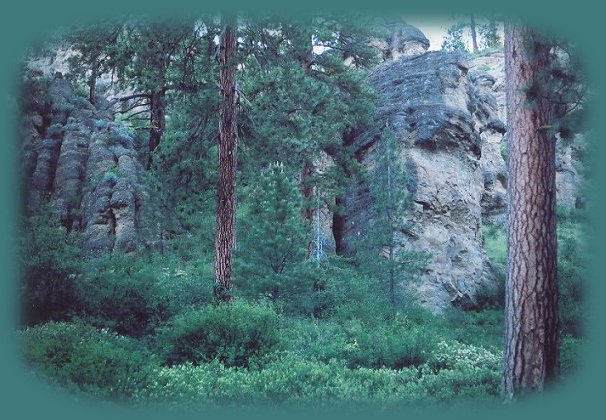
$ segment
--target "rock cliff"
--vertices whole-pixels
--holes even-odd
[[[84,249],[94,254],[104,254],[112,252],[134,252],[138,247],[137,232],[142,196],[140,177],[141,171],[132,134],[113,121],[110,103],[101,99],[95,107],[84,98],[75,94],[71,84],[60,72],[49,78],[30,74],[24,83],[22,142],[22,178],[26,213],[37,213],[47,203],[51,202],[58,211],[61,223],[69,230],[75,230],[82,233]]]
[[[484,77],[471,77],[465,58],[457,53],[429,52],[424,54],[405,57],[382,64],[370,76],[370,81],[379,94],[376,118],[384,125],[389,125],[398,137],[399,153],[407,172],[408,184],[400,186],[410,195],[412,205],[403,217],[412,227],[400,235],[399,242],[405,249],[428,252],[432,257],[420,282],[401,284],[417,296],[420,303],[438,312],[451,303],[466,308],[476,305],[480,295],[495,293],[497,288],[496,279],[482,247],[482,203],[486,187],[485,166],[482,157],[488,139],[500,140],[505,130],[504,122],[499,118],[496,101],[486,91]],[[370,205],[368,186],[362,183],[351,189],[347,197],[343,237],[346,252],[355,253],[355,242],[364,238],[368,226],[366,210]],[[368,169],[376,159],[375,150],[381,139],[381,131],[376,129],[360,134],[354,142],[357,160]]]
[[[349,139],[359,163],[370,172],[377,161],[377,150],[382,140],[382,131],[387,125],[397,134],[399,158],[407,174],[407,184],[399,187],[406,190],[411,204],[401,219],[409,227],[398,233],[397,241],[403,249],[427,252],[432,257],[418,282],[401,279],[401,286],[416,296],[419,302],[438,313],[452,305],[464,308],[475,308],[483,299],[497,294],[499,276],[489,262],[483,249],[482,226],[486,224],[506,225],[507,195],[507,142],[503,52],[496,51],[469,59],[459,53],[427,52],[429,41],[418,29],[399,21],[383,23],[387,38],[375,40],[374,45],[382,52],[384,60],[368,77],[378,94],[375,127]],[[59,73],[35,72],[25,77],[22,128],[22,157],[24,209],[29,214],[38,212],[49,202],[54,204],[65,228],[81,232],[84,250],[97,255],[115,252],[136,252],[141,246],[142,208],[145,204],[142,188],[142,169],[133,134],[113,120],[112,105],[100,95],[95,105],[75,93],[71,84]],[[371,199],[368,183],[352,177],[349,191],[332,206],[321,204],[321,190],[317,197],[319,211],[315,245],[321,244],[323,253],[355,254],[357,244],[368,233]],[[584,205],[580,190],[583,168],[579,158],[584,154],[584,137],[578,136],[572,141],[557,143],[557,195],[559,204],[570,208]],[[321,170],[334,164],[328,154],[315,164]],[[332,211],[336,208],[343,210],[336,215]]]

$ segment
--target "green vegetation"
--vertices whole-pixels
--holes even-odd
[[[65,239],[63,228],[47,219],[46,231],[38,227],[36,232],[56,238],[49,249],[39,248],[52,243],[40,239],[37,246],[40,259],[30,263],[43,265],[66,283],[52,290],[60,300],[69,291],[70,303],[38,317],[42,321],[19,332],[26,361],[42,376],[73,392],[145,405],[159,403],[182,406],[237,405],[250,403],[335,405],[355,402],[360,406],[389,407],[403,404],[460,403],[470,398],[497,401],[500,373],[500,347],[502,319],[486,311],[442,318],[412,305],[392,307],[385,293],[376,289],[376,284],[346,260],[332,257],[317,264],[314,260],[297,262],[289,277],[278,280],[295,283],[300,293],[283,293],[276,299],[252,291],[256,286],[236,286],[236,299],[229,304],[214,305],[212,297],[212,263],[199,259],[190,262],[172,252],[168,257],[155,253],[140,257],[116,256],[85,260]]]
[[[469,400],[498,403],[502,371],[504,278],[506,265],[506,233],[501,226],[483,226],[484,247],[503,285],[495,295],[478,297],[478,305],[468,312],[452,308],[436,315],[417,305],[406,287],[423,275],[429,255],[409,248],[415,221],[403,219],[411,205],[407,187],[420,180],[409,178],[401,159],[395,121],[377,121],[373,92],[366,76],[379,57],[369,41],[380,34],[361,16],[306,18],[286,23],[268,17],[239,22],[237,61],[238,110],[237,199],[232,301],[218,304],[213,298],[215,221],[218,149],[217,38],[222,28],[209,16],[176,25],[131,20],[81,28],[64,40],[73,46],[70,78],[77,81],[76,100],[53,111],[73,112],[73,103],[89,109],[98,98],[96,82],[101,74],[116,76],[116,92],[127,91],[132,98],[117,101],[112,122],[96,113],[86,122],[97,133],[99,150],[128,152],[141,164],[141,200],[137,197],[133,219],[140,248],[130,254],[92,255],[83,250],[81,233],[88,204],[70,203],[70,223],[66,223],[46,189],[42,208],[23,216],[21,250],[23,319],[18,334],[24,357],[36,374],[74,393],[139,405],[206,406],[240,406],[252,403],[386,408],[404,405],[463,404]],[[584,281],[588,264],[582,228],[587,224],[583,211],[558,209],[560,305],[562,325],[562,370],[565,375],[574,374],[583,345]],[[364,185],[370,199],[366,231],[348,240],[353,252],[322,252],[330,222],[319,218],[323,213],[340,216],[352,185]],[[124,177],[124,165],[111,154],[84,184],[84,193],[133,181]],[[25,105],[43,115],[51,108],[46,78],[25,83]],[[354,138],[366,130],[381,139],[362,153],[376,154],[373,167],[365,171],[353,149]],[[477,26],[482,48],[494,48],[499,42],[494,19]],[[461,38],[467,21],[450,28],[447,49],[465,49]],[[109,200],[97,204],[112,231],[120,214]],[[60,140],[65,126],[44,121],[45,135]],[[68,124],[83,124],[75,114],[68,117]]]
[[[45,229],[36,230],[46,238],[60,236],[48,250],[39,247],[49,241],[38,242],[39,258],[30,264],[46,264],[55,279],[62,279],[48,299],[70,303],[45,314],[45,319],[63,320],[40,323],[20,331],[25,358],[42,376],[71,391],[143,405],[156,404],[183,406],[237,406],[257,403],[331,406],[354,403],[361,407],[396,407],[401,405],[462,404],[469,400],[499,402],[503,324],[503,310],[468,312],[455,310],[442,318],[412,305],[392,307],[385,293],[377,289],[375,283],[344,259],[328,259],[320,265],[313,261],[297,262],[289,277],[277,280],[295,284],[300,293],[282,293],[277,300],[257,291],[258,285],[237,284],[235,300],[230,304],[212,304],[212,262],[190,261],[176,255],[151,254],[142,258],[112,256],[83,262],[77,251],[65,242],[65,232],[49,222]],[[567,376],[575,372],[582,347],[579,312],[563,312],[562,369]],[[578,254],[561,256],[562,300],[564,308],[581,307],[580,297],[574,293],[580,279]],[[487,252],[495,264],[504,263],[504,231],[490,225],[484,229]],[[560,225],[562,246],[574,246],[569,242],[579,239],[579,214],[567,213]]]

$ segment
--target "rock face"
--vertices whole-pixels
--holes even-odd
[[[496,280],[482,246],[482,202],[487,182],[482,157],[486,139],[503,137],[504,125],[497,115],[495,98],[487,94],[485,85],[492,82],[481,77],[471,77],[463,56],[453,53],[432,52],[385,63],[377,68],[369,79],[379,93],[377,118],[384,126],[389,125],[398,137],[400,157],[407,172],[408,184],[400,187],[406,189],[412,200],[411,208],[402,217],[413,226],[402,234],[398,241],[404,249],[429,252],[431,259],[420,282],[401,285],[415,294],[420,303],[436,312],[440,312],[451,304],[465,308],[476,306],[480,296],[496,292]],[[371,197],[364,182],[350,191],[347,200],[342,242],[347,253],[355,253],[356,241],[363,240],[368,228],[368,214]],[[371,168],[375,159],[375,149],[381,141],[381,130],[362,133],[354,142],[358,161],[367,168]],[[497,175],[501,168],[495,168]]]
[[[504,56],[502,52],[496,52],[489,55],[472,59],[467,63],[470,69],[469,78],[473,83],[474,95],[477,101],[483,105],[484,111],[475,113],[475,117],[479,121],[478,130],[482,139],[482,152],[480,160],[484,179],[484,190],[481,203],[483,223],[497,224],[504,226],[506,222],[507,200],[507,178],[505,125],[506,119],[504,66]]]
[[[81,232],[85,251],[98,255],[114,252],[132,252],[138,249],[137,234],[142,193],[140,179],[141,173],[133,138],[127,130],[112,121],[112,115],[107,101],[101,101],[97,108],[85,99],[75,95],[70,82],[57,73],[52,79],[38,78],[29,79],[25,84],[22,152],[23,186],[26,193],[24,207],[28,214],[39,212],[46,203],[51,203],[58,211],[61,223],[69,230]]]
[[[497,51],[468,60],[456,53],[438,52],[425,52],[384,62],[370,76],[370,81],[379,94],[376,118],[380,126],[393,128],[398,138],[400,158],[408,177],[406,188],[412,203],[402,220],[412,227],[398,234],[396,240],[403,249],[427,252],[432,256],[419,282],[412,284],[403,279],[401,286],[416,296],[418,302],[438,313],[451,305],[471,309],[485,298],[496,295],[498,288],[497,274],[489,262],[483,249],[482,224],[507,225],[507,151],[504,61],[503,52]],[[345,214],[332,218],[337,250],[350,255],[355,254],[357,242],[364,240],[370,224],[368,210],[372,206],[368,180],[352,186],[345,200]],[[583,206],[580,189],[582,168],[579,157],[585,152],[582,135],[571,141],[557,140],[556,184],[558,204],[569,208]],[[370,173],[377,160],[376,150],[382,139],[382,128],[358,134],[354,142],[357,159]]]
[[[401,57],[408,57],[423,54],[428,50],[430,43],[423,33],[419,29],[400,20],[388,20],[384,19],[377,23],[386,31],[386,37],[382,39],[376,39],[371,43],[382,52],[384,61],[395,60]]]
[[[482,202],[484,223],[506,224],[506,191],[507,169],[504,157],[507,152],[507,137],[490,131],[481,134],[484,138],[481,162],[484,169],[485,181],[485,190]],[[579,134],[573,140],[564,140],[556,137],[556,195],[558,205],[568,208],[579,207],[583,205],[581,186],[583,182],[583,170],[582,157],[585,152],[586,144],[584,140],[584,136]],[[476,57],[469,61],[470,77],[474,79],[483,101],[495,113],[499,120],[506,122],[507,118],[506,113],[504,60],[503,51],[496,51],[491,53]]]
[[[419,30],[402,22],[385,22],[387,37],[374,43],[382,51],[385,60],[368,78],[378,93],[376,128],[347,138],[359,163],[371,173],[375,166],[384,128],[388,125],[398,137],[398,156],[407,173],[407,184],[399,186],[410,196],[410,206],[401,219],[406,228],[396,234],[397,243],[405,250],[425,251],[432,256],[419,282],[402,279],[400,286],[408,290],[422,304],[438,313],[452,305],[470,309],[498,291],[497,277],[483,250],[482,225],[487,223],[505,225],[507,208],[507,147],[504,66],[503,53],[498,51],[468,60],[456,53],[428,52],[429,42]],[[154,220],[140,220],[144,201],[141,183],[142,169],[132,134],[112,120],[111,103],[100,93],[95,106],[82,97],[75,95],[71,84],[58,73],[50,78],[41,73],[27,75],[23,96],[22,151],[23,207],[29,215],[41,211],[49,202],[57,209],[60,222],[68,229],[81,233],[83,249],[94,255],[135,252],[143,245],[138,238],[142,224],[153,225]],[[372,205],[368,179],[358,181],[353,174],[349,191],[331,206],[324,204],[324,191],[313,191],[317,201],[314,229],[314,255],[338,253],[353,255],[370,228],[369,211]],[[571,141],[557,140],[556,183],[558,204],[571,208],[583,206],[580,188],[583,172],[581,161],[586,146],[580,134]],[[319,171],[327,170],[335,163],[327,153],[313,163]]]

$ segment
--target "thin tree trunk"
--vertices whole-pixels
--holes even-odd
[[[312,160],[308,157],[305,157],[302,166],[300,174],[300,189],[303,200],[303,209],[301,214],[306,226],[311,226],[313,222],[314,211],[311,206],[311,200],[313,192],[313,188],[310,184],[309,179],[313,173],[314,167]],[[311,36],[309,33],[309,43],[303,52],[299,55],[298,60],[301,67],[307,76],[311,75],[313,60],[313,45]],[[307,245],[307,258],[311,258],[313,250],[313,239],[309,238]]]
[[[307,226],[311,226],[313,219],[313,215],[314,211],[311,207],[311,199],[313,191],[313,188],[310,184],[309,179],[313,172],[313,165],[310,159],[305,159],[301,170],[300,183],[300,191],[303,198],[303,208],[301,211],[301,216]],[[310,237],[307,244],[307,258],[311,257],[313,250],[313,241]]]
[[[351,251],[348,247],[345,239],[346,223],[347,219],[346,214],[346,206],[347,202],[345,194],[335,196],[335,210],[333,213],[332,228],[333,236],[335,243],[335,253],[338,255],[346,255]],[[352,129],[348,129],[342,134],[341,149],[341,155],[337,150],[327,151],[337,165],[343,172],[343,178],[341,185],[345,191],[350,183],[351,184],[352,171],[350,167],[354,158],[349,156],[349,151],[356,137],[356,132]]]
[[[387,166],[387,194],[388,198],[387,209],[387,216],[389,227],[389,295],[391,304],[395,307],[396,300],[395,297],[395,292],[394,251],[395,246],[394,241],[395,230],[394,227],[394,218],[395,216],[392,212],[394,204],[392,201],[392,192],[391,169],[391,161],[388,159]],[[389,156],[390,160],[393,156]]]
[[[476,27],[475,19],[473,14],[471,14],[470,25],[470,29],[472,40],[472,52],[475,53],[478,51]]]
[[[236,92],[235,67],[233,62],[237,47],[235,30],[236,26],[233,19],[227,19],[221,36],[219,56],[221,97],[219,127],[219,176],[217,190],[217,205],[215,243],[215,284],[214,293],[217,301],[227,301],[231,300],[232,253],[235,243],[235,195],[237,138]]]
[[[532,86],[538,85],[541,70],[547,66],[550,60],[549,47],[540,41],[530,29],[519,25],[507,24],[505,34],[505,54],[509,147],[509,173],[508,184],[509,196],[508,273],[506,288],[506,329],[503,386],[504,395],[509,399],[540,389],[559,374],[559,340],[555,192],[555,142],[546,127],[551,120],[551,107],[548,100],[540,96]]]
[[[97,72],[97,65],[93,63],[91,71],[91,76],[89,80],[89,102],[94,105],[95,105],[95,92],[96,88]]]
[[[159,91],[152,91],[150,95],[150,122],[149,155],[147,169],[151,168],[153,152],[158,146],[165,130],[165,109],[164,98],[165,94],[163,89]]]

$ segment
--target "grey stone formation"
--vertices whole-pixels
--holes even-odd
[[[372,41],[383,53],[385,61],[371,72],[369,80],[378,93],[375,128],[348,136],[358,161],[370,174],[375,166],[383,129],[388,125],[397,134],[399,158],[407,173],[407,184],[400,186],[410,197],[410,207],[401,217],[404,229],[396,235],[397,244],[405,250],[427,252],[431,257],[419,281],[402,278],[399,285],[423,305],[438,313],[453,305],[462,308],[476,308],[484,298],[497,295],[499,277],[489,262],[483,249],[482,226],[488,224],[507,225],[507,145],[504,64],[503,52],[497,51],[468,59],[458,53],[428,52],[429,42],[420,30],[396,20],[383,23],[386,37]],[[145,203],[141,180],[143,172],[132,134],[113,121],[112,102],[105,99],[111,88],[100,82],[95,106],[82,97],[75,95],[70,82],[59,73],[49,78],[42,72],[29,71],[27,78],[22,125],[22,144],[21,157],[25,212],[38,213],[46,203],[51,203],[58,209],[60,222],[67,228],[81,233],[83,249],[94,255],[135,252],[144,244],[138,239],[142,225],[154,226],[158,220],[142,220],[142,207]],[[324,255],[336,252],[352,255],[368,233],[371,203],[368,181],[351,174],[351,184],[346,194],[330,206],[325,203],[324,191],[314,191],[317,199],[313,237],[315,251],[320,243]],[[558,203],[569,208],[582,206],[583,164],[586,144],[581,134],[569,141],[557,140],[556,181]],[[328,151],[313,164],[321,172],[335,165]],[[343,210],[334,215],[335,208]]]
[[[506,163],[501,157],[506,154],[507,146],[507,136],[502,137],[489,131],[483,135],[485,139],[482,154],[482,164],[484,168],[486,183],[484,196],[482,201],[484,222],[504,225],[506,221]],[[583,168],[582,157],[585,153],[586,143],[583,134],[577,134],[572,140],[566,140],[556,137],[556,195],[558,205],[568,208],[579,207],[583,205],[582,191],[583,177]],[[506,122],[507,118],[506,111],[504,59],[503,51],[496,51],[471,59],[468,64],[470,69],[470,76],[476,80],[476,85],[481,92],[483,100],[496,114],[501,121]]]
[[[382,53],[384,60],[396,60],[401,57],[406,57],[413,56],[425,53],[430,45],[429,41],[419,29],[401,20],[395,19],[382,19],[377,23],[384,29],[385,37],[373,40],[372,45],[379,49]]]
[[[371,74],[370,80],[380,96],[376,118],[383,125],[389,124],[398,137],[400,157],[407,173],[408,184],[403,186],[411,197],[412,206],[402,217],[411,227],[401,234],[398,240],[404,249],[427,252],[432,256],[419,282],[408,282],[402,278],[402,286],[423,305],[438,313],[451,305],[467,308],[476,306],[480,297],[496,293],[497,287],[496,277],[482,247],[482,204],[486,184],[497,182],[502,166],[494,169],[495,179],[486,181],[485,170],[491,166],[483,163],[482,156],[487,138],[499,139],[505,131],[505,125],[499,118],[494,97],[488,94],[484,85],[492,82],[482,77],[471,77],[464,57],[456,53],[431,52],[384,63]],[[371,204],[367,185],[362,183],[349,192],[342,240],[348,253],[355,253],[356,241],[364,240],[368,223],[367,210]],[[381,129],[361,133],[355,140],[356,155],[359,162],[367,168],[373,168],[376,146],[381,140]]]
[[[483,299],[497,296],[499,274],[487,259],[483,246],[481,225],[494,224],[507,226],[507,147],[504,63],[503,53],[498,51],[468,60],[457,53],[427,52],[384,62],[370,74],[370,81],[379,94],[376,118],[381,126],[389,125],[398,135],[400,157],[408,175],[407,191],[413,203],[401,219],[412,227],[399,234],[397,240],[403,249],[428,252],[432,257],[418,283],[402,279],[401,285],[423,305],[438,313],[452,305],[464,308],[475,308]],[[583,166],[579,158],[584,152],[583,135],[569,141],[557,140],[556,184],[558,204],[569,208],[582,206],[581,190]],[[368,184],[362,182],[351,188],[347,196],[345,216],[340,217],[337,241],[347,254],[355,254],[356,241],[363,241],[369,224],[368,213],[371,203]],[[381,128],[358,134],[354,144],[357,160],[370,172],[376,160],[376,149],[381,139]]]
[[[58,210],[60,222],[69,230],[81,232],[83,249],[96,256],[115,252],[135,252],[139,246],[138,238],[139,214],[142,199],[141,184],[141,170],[132,135],[123,127],[112,121],[111,103],[105,100],[98,101],[99,105],[95,107],[87,99],[75,95],[72,84],[58,72],[50,79],[38,76],[28,82],[31,96],[34,91],[36,99],[26,98],[22,134],[22,170],[25,195],[24,210],[30,214],[38,212],[49,202]]]

